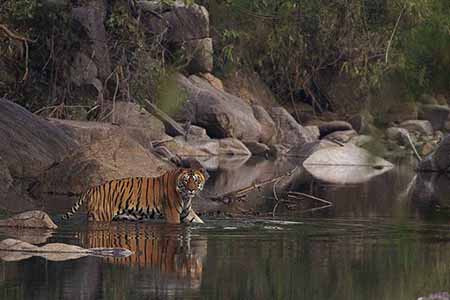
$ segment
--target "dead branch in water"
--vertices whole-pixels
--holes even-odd
[[[228,193],[222,196],[217,199],[215,199],[216,201],[222,199],[242,199],[246,197],[248,193],[255,190],[259,190],[262,187],[269,184],[279,181],[284,178],[287,177],[291,176],[293,173],[297,168],[297,165],[295,168],[288,172],[284,174],[267,180],[252,184],[239,190]]]

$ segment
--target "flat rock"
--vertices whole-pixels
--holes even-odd
[[[389,162],[379,157],[374,156],[364,149],[349,144],[342,147],[331,147],[319,150],[315,152],[303,162],[303,165],[311,175],[320,180],[327,182],[339,184],[353,184],[366,182],[372,178],[393,169],[393,165]]]
[[[7,219],[0,220],[0,226],[15,227],[22,227],[39,228],[56,229],[57,226],[46,213],[42,211],[34,210],[35,211],[30,211],[19,214]]]
[[[352,138],[357,136],[358,134],[355,130],[351,129],[352,130],[335,131],[323,137],[323,139],[326,139],[334,142],[341,143],[345,143],[349,142]]]
[[[400,145],[409,145],[409,140],[408,138],[409,134],[408,130],[404,128],[394,127],[389,127],[386,131],[386,136],[388,139],[397,143]]]

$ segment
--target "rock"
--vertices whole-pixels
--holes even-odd
[[[373,137],[368,135],[358,135],[354,137],[349,141],[349,142],[355,145],[355,146],[362,147],[368,145],[373,144],[375,141]]]
[[[450,294],[447,292],[436,292],[438,293],[434,293],[427,296],[421,297],[420,297],[416,300],[450,300]]]
[[[220,152],[219,147],[220,149],[219,141],[214,139],[191,139],[185,140],[184,137],[179,136],[174,138],[174,143],[166,143],[167,148],[172,152],[177,155],[181,157],[193,157],[214,156],[219,155]]]
[[[0,220],[0,226],[15,227],[20,227],[41,228],[54,229],[58,228],[58,227],[45,212],[37,210],[29,211],[19,214],[7,219]]]
[[[155,34],[160,34],[165,32],[165,36],[168,41],[172,43],[179,43],[187,41],[202,39],[210,37],[209,26],[209,14],[205,7],[195,4],[186,6],[184,5],[167,8],[169,10],[160,14],[161,18],[155,17],[153,14],[149,19],[144,21],[148,30]],[[141,7],[145,10],[147,8]]]
[[[253,105],[252,107],[254,115],[257,121],[260,123],[261,127],[261,132],[260,141],[263,143],[268,144],[270,145],[273,141],[275,136],[276,130],[275,123],[269,114],[264,108],[263,106],[259,105]]]
[[[250,151],[242,142],[237,139],[233,138],[227,138],[223,139],[219,139],[219,155],[225,155],[244,156],[251,156],[251,152]]]
[[[409,141],[408,137],[409,133],[407,129],[403,128],[395,127],[391,127],[386,130],[386,135],[389,140],[391,140],[400,145],[409,145]]]
[[[399,126],[399,127],[407,129],[410,133],[415,132],[428,136],[433,135],[433,130],[432,126],[430,122],[426,120],[409,120],[402,122]]]
[[[207,134],[205,129],[201,127],[194,125],[190,125],[188,129],[187,130],[186,137],[187,139],[192,141],[197,140],[209,140],[210,138]]]
[[[426,142],[421,146],[419,151],[421,156],[423,157],[428,155],[434,150],[434,146],[430,142]]]
[[[353,116],[348,120],[354,130],[360,134],[364,133],[365,134],[369,134],[371,130],[371,126],[373,122],[373,117],[368,112],[364,112]]]
[[[319,139],[320,135],[320,131],[318,126],[311,125],[309,126],[304,126],[304,129],[308,132],[310,136],[317,140]]]
[[[327,135],[336,131],[340,131],[353,130],[352,126],[350,123],[343,121],[331,121],[329,122],[325,122],[320,124],[319,127],[320,136],[321,138]]]
[[[107,10],[105,1],[101,0],[95,0],[87,2],[86,6],[74,7],[72,10],[72,18],[80,24],[87,36],[82,38],[80,41],[82,52],[89,57],[93,57],[95,63],[98,70],[99,77],[103,80],[109,76],[111,72],[111,65],[109,52],[108,48],[106,31],[104,25]]]
[[[277,142],[290,148],[294,146],[299,146],[305,144],[305,143],[314,141],[316,139],[310,134],[311,133],[303,128],[284,108],[280,107],[272,107],[271,115],[276,125],[277,132],[276,135]]]
[[[326,139],[334,142],[341,143],[348,143],[352,138],[357,136],[358,135],[356,131],[352,129],[351,130],[337,131],[335,131],[323,137],[323,139]]]
[[[450,110],[448,106],[440,105],[433,105],[430,104],[426,105],[422,105],[419,110],[419,116],[418,114],[419,119],[431,121],[430,122],[434,130],[440,130],[445,128],[445,124],[448,120]]]
[[[105,139],[99,139],[75,152],[59,163],[54,165],[43,173],[38,179],[39,183],[32,189],[33,194],[47,193],[68,194],[80,194],[90,187],[101,184],[112,179],[131,177],[148,176],[152,177],[161,175],[172,167],[169,164],[161,160],[152,153],[137,142],[125,132],[121,131],[115,131],[114,134]]]
[[[205,80],[197,76],[190,76],[189,79],[181,75],[178,78],[179,86],[186,92],[188,99],[176,119],[183,122],[188,121],[205,128],[209,136],[215,138],[223,138],[232,137],[248,141],[259,141],[261,136],[261,126],[254,116],[252,108],[239,98],[225,92],[218,90],[213,87]]]
[[[264,156],[270,152],[270,148],[266,144],[255,142],[244,142],[245,145],[253,155],[255,155]]]
[[[78,144],[62,130],[58,128],[41,118],[34,115],[23,108],[11,102],[0,98],[0,154],[9,171],[11,176],[15,178],[28,178],[35,177],[55,163],[62,160],[65,156],[78,148]]]
[[[427,94],[423,94],[417,99],[419,103],[427,105],[436,105],[438,104],[438,100],[434,97],[431,95]]]
[[[191,74],[209,72],[211,72],[213,68],[213,47],[211,38],[202,38],[204,39],[191,40],[184,42],[183,46],[185,53],[186,58],[189,62],[189,63],[186,69]]]
[[[273,157],[280,157],[287,154],[289,152],[289,148],[288,147],[281,144],[272,144],[274,145],[270,145],[270,148],[269,155]]]
[[[197,75],[208,81],[210,85],[217,89],[224,91],[224,86],[221,80],[210,73],[201,73]]]
[[[450,135],[447,135],[438,146],[434,152],[421,161],[418,167],[419,172],[420,171],[443,172],[448,172],[450,167]]]
[[[385,124],[389,124],[391,122],[401,122],[409,120],[414,120],[418,118],[418,112],[417,105],[413,102],[398,102],[400,103],[395,103],[391,104],[391,105],[387,111],[383,116],[384,122]]]

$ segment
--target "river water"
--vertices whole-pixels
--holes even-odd
[[[127,258],[111,258],[89,257],[64,261],[50,261],[37,257],[16,261],[0,261],[0,299],[309,299],[366,299],[409,300],[439,292],[450,292],[450,216],[444,206],[450,203],[450,181],[445,177],[418,178],[409,164],[399,166],[367,183],[347,186],[320,183],[305,175],[303,169],[279,186],[279,196],[284,189],[311,194],[332,202],[333,206],[320,209],[319,203],[302,205],[283,203],[274,211],[273,187],[268,185],[253,193],[244,200],[225,204],[215,200],[218,211],[229,208],[230,213],[203,214],[205,225],[181,226],[147,223],[86,223],[82,214],[53,232],[37,231],[0,231],[1,237],[13,237],[36,243],[61,242],[90,247],[126,247],[135,253]],[[292,163],[277,164],[269,161],[251,161],[213,170],[202,198],[216,198],[255,182],[261,182],[292,167]]]

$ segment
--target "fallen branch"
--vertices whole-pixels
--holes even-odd
[[[327,205],[332,205],[332,202],[326,200],[315,196],[304,193],[298,192],[294,192],[290,191],[292,192],[288,192],[288,198],[291,198],[298,199],[298,197],[304,197],[318,201]]]
[[[169,127],[176,135],[186,136],[186,132],[178,122],[177,122],[164,112],[157,107],[157,106],[146,99],[144,99],[146,108],[165,124],[165,126]]]
[[[414,145],[411,138],[409,133],[406,134],[406,135],[408,139],[408,141],[414,153],[420,162],[422,159]]]
[[[392,42],[396,32],[399,25],[399,23],[406,9],[406,4],[402,9],[398,17],[395,25],[387,45],[385,56],[385,61],[386,65],[388,63],[389,51],[391,47]]]

